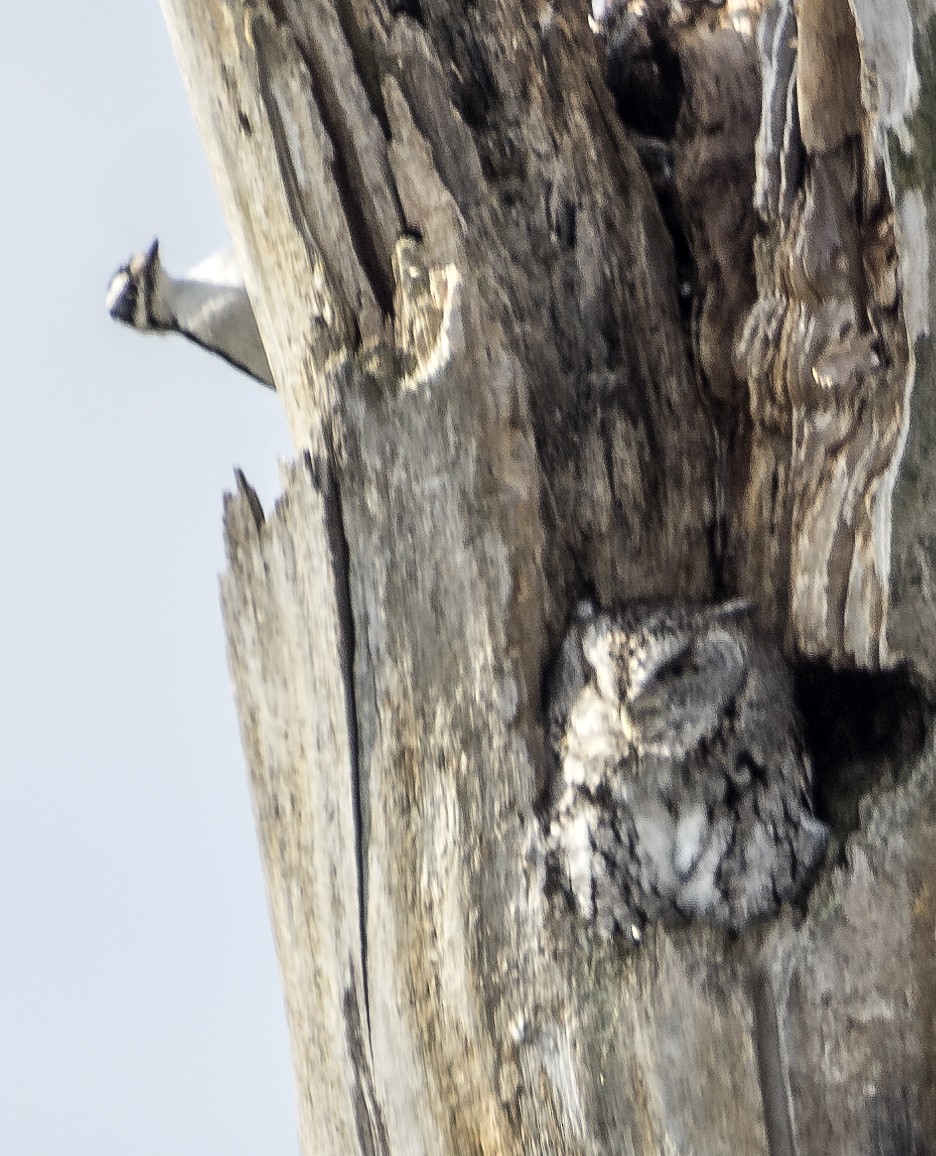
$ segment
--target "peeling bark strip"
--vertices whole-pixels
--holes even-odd
[[[301,461],[284,475],[287,495],[267,521],[254,494],[240,476],[237,495],[226,502],[225,525],[229,570],[221,585],[231,667],[237,678],[242,740],[251,774],[251,789],[284,988],[295,1069],[319,1073],[319,1087],[299,1082],[301,1133],[322,1138],[320,1151],[352,1153],[382,1150],[360,1140],[362,1130],[378,1135],[383,1130],[378,1106],[368,1100],[365,1113],[357,1086],[372,1083],[369,1055],[353,1043],[361,1034],[360,1014],[366,1003],[352,772],[354,719],[348,716],[349,698],[343,677],[342,593],[334,578],[341,571],[331,550],[328,469]]]
[[[908,113],[912,56],[893,58],[889,42],[908,19],[903,3],[888,5],[896,32],[888,33],[875,6],[841,0],[783,1],[768,11],[760,30],[764,82],[756,203],[766,228],[755,244],[758,300],[748,315],[735,355],[748,384],[753,437],[734,547],[738,580],[758,605],[763,625],[784,634],[791,653],[874,670],[893,661],[887,647],[893,488],[907,433],[913,362],[902,293],[888,137]],[[904,71],[903,104],[888,87]]]

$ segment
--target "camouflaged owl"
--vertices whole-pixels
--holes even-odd
[[[606,937],[621,934],[638,943],[648,922],[694,916],[735,931],[756,917],[768,915],[801,891],[823,855],[829,833],[811,809],[812,773],[785,663],[776,649],[755,635],[746,622],[747,603],[730,602],[714,606],[636,604],[613,613],[599,613],[589,604],[580,605],[558,656],[548,690],[548,735],[554,761],[547,818],[547,865],[575,909]]]

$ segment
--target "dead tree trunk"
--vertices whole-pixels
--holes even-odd
[[[664,56],[677,65],[680,103],[666,140],[630,132],[615,109],[583,4],[456,4],[449,0],[162,0],[297,451],[276,510],[265,516],[244,479],[226,505],[225,621],[291,1031],[304,1153],[841,1153],[930,1151],[936,1134],[936,832],[931,754],[918,757],[922,710],[912,688],[934,673],[932,358],[926,302],[931,191],[929,10],[917,0],[806,0],[772,8],[759,51],[736,4],[714,25],[663,21]],[[537,803],[543,786],[542,676],[575,599],[588,590],[603,604],[644,596],[702,599],[745,593],[803,673],[826,815],[838,825],[835,846],[808,906],[731,938],[704,926],[654,930],[637,952],[604,946],[544,896]],[[683,312],[673,237],[659,206],[671,194],[698,281]],[[644,161],[662,147],[664,162],[651,183]]]

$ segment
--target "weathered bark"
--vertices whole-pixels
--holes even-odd
[[[750,474],[743,493],[738,567],[762,608],[776,601],[761,619],[785,630],[790,649],[808,656],[875,669],[891,660],[887,646],[892,491],[908,428],[912,364],[898,263],[894,193],[888,154],[888,129],[909,111],[907,106],[878,110],[888,84],[907,71],[907,60],[894,64],[871,39],[860,59],[859,35],[882,17],[873,5],[858,6],[858,25],[847,0],[827,0],[801,5],[796,15],[791,0],[769,11],[762,26],[766,108],[760,139],[760,177],[754,202],[766,226],[755,248],[759,300],[747,320],[737,353],[748,382],[753,433]],[[864,77],[868,108],[862,103]]]
[[[761,622],[785,639],[790,655],[877,670],[902,655],[929,676],[936,647],[928,569],[932,523],[926,418],[913,430],[893,516],[890,499],[909,422],[932,387],[919,286],[926,284],[927,154],[895,165],[889,154],[897,129],[923,149],[923,135],[898,97],[907,62],[886,52],[911,24],[900,3],[802,0],[797,92],[804,163],[793,174],[761,140],[757,165],[762,218],[711,218],[722,197],[682,202],[697,266],[723,299],[698,297],[694,348],[680,318],[676,263],[652,185],[610,98],[582,6],[383,4],[375,0],[165,0],[163,4],[300,460],[284,472],[285,497],[267,518],[245,482],[227,504],[224,609],[299,1084],[304,1152],[920,1152],[936,1130],[933,761],[909,762],[917,721],[894,709],[898,735],[847,752],[862,773],[880,779],[899,755],[901,786],[881,780],[808,905],[732,940],[703,926],[654,931],[638,952],[607,948],[544,897],[537,802],[543,785],[542,673],[575,598],[592,591],[603,605],[638,596],[709,598],[726,582],[753,597]],[[677,187],[721,173],[729,196],[752,172],[759,69],[753,45],[718,32],[718,63],[748,102],[735,138],[705,153],[719,119],[707,120],[708,31],[679,31],[688,96],[673,142]],[[847,311],[839,346],[791,350],[804,328]],[[824,245],[813,281],[797,279],[783,255],[807,240]],[[834,73],[803,62],[827,58],[826,32],[850,46]],[[764,209],[774,160],[779,175],[798,179]],[[930,57],[919,55],[924,94],[932,91]],[[764,335],[790,327],[778,354]]]

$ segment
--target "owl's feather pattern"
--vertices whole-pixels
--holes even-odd
[[[793,699],[789,674],[779,653],[754,635],[743,620],[747,605],[735,601],[717,606],[634,605],[616,613],[596,613],[589,604],[579,608],[559,655],[550,685],[548,728],[554,763],[547,837],[549,865],[577,911],[607,936],[620,933],[638,942],[648,921],[695,916],[734,930],[799,894],[824,852],[828,831],[812,814],[811,769]]]

